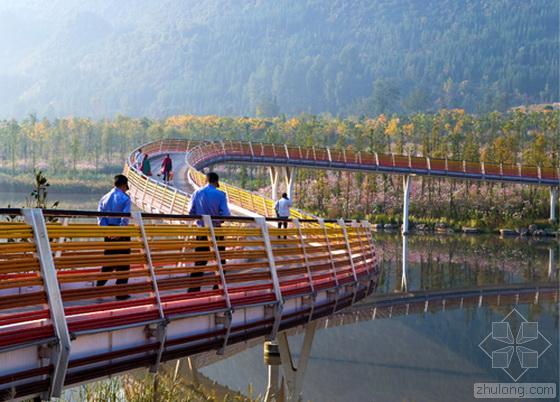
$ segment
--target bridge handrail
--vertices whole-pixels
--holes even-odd
[[[154,155],[170,152],[185,152],[189,178],[197,186],[204,185],[204,177],[200,170],[210,165],[223,162],[257,163],[270,165],[279,164],[317,168],[330,168],[385,172],[400,174],[413,174],[445,176],[478,180],[517,182],[555,186],[560,185],[560,168],[502,164],[474,161],[466,161],[405,155],[373,153],[361,151],[314,147],[304,147],[280,144],[241,142],[220,142],[165,139],[146,144],[141,147],[144,152]],[[135,166],[132,152],[124,168],[131,181],[131,195],[141,208],[149,211],[185,214],[188,208],[189,196],[183,192],[144,175]],[[220,186],[232,204],[266,217],[275,217],[274,201],[261,195],[224,183]],[[293,207],[291,216],[301,219],[313,219],[317,217]]]
[[[155,180],[143,174],[137,167],[134,158],[135,153],[139,149],[153,157],[157,155],[174,152],[184,152],[188,156],[193,149],[201,147],[212,147],[220,143],[185,140],[160,140],[137,147],[129,156],[123,172],[129,177],[130,185],[130,194],[136,204],[143,210],[179,214],[184,214],[188,212],[189,198],[188,194],[169,185]],[[244,209],[268,218],[275,217],[274,205],[275,201],[261,195],[229,184],[222,181],[220,187],[227,195],[229,202]],[[199,187],[205,184],[204,175],[195,167],[189,164],[188,171],[189,179]],[[291,208],[291,217],[301,219],[317,219],[316,216],[295,208]]]
[[[198,169],[217,163],[229,161],[274,164],[286,164],[296,166],[323,168],[331,167],[341,169],[389,172],[397,174],[411,174],[447,176],[470,179],[495,181],[524,182],[556,186],[560,185],[560,167],[522,165],[518,164],[494,163],[479,161],[454,160],[447,158],[435,158],[419,156],[388,154],[340,149],[313,147],[305,148],[280,144],[249,143],[241,142],[212,142],[193,147],[187,158],[190,165]],[[305,165],[306,161],[313,163]]]
[[[71,346],[63,344],[54,322],[57,318],[73,339],[98,333],[150,325],[164,329],[170,321],[199,316],[225,315],[224,327],[233,334],[237,328],[227,319],[235,309],[268,306],[276,313],[271,316],[276,331],[284,318],[279,313],[284,305],[297,306],[289,300],[314,297],[317,292],[337,291],[348,288],[365,296],[376,262],[367,222],[333,222],[327,227],[319,228],[316,220],[301,221],[293,219],[294,227],[279,230],[264,224],[265,218],[235,217],[219,218],[223,223],[217,224],[208,216],[137,213],[126,214],[63,210],[31,210],[1,209],[0,214],[4,218],[23,216],[25,220],[0,222],[0,354],[36,345],[55,345],[68,366],[75,368],[78,363],[70,358]],[[129,226],[98,226],[97,219],[102,216],[130,218]],[[129,284],[95,286],[96,282],[126,278]],[[100,270],[100,267],[118,267],[130,265],[130,271]],[[65,372],[51,377],[60,387],[64,382]],[[54,303],[62,307],[62,314],[55,314]],[[13,377],[2,377],[0,369],[0,385]],[[94,361],[100,357],[91,356],[83,359]],[[203,277],[191,276],[197,272],[204,272]],[[122,249],[130,251],[124,254],[113,252]],[[47,276],[55,280],[54,284],[46,282]],[[202,219],[205,226],[201,227],[196,222]],[[226,334],[222,347],[229,342]],[[30,376],[37,375],[37,370],[31,370]],[[47,367],[41,369],[47,374],[51,370]],[[127,300],[113,300],[129,296]]]

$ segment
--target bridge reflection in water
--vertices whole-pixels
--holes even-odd
[[[500,380],[501,371],[493,370],[477,346],[491,326],[492,320],[500,320],[514,307],[525,313],[531,321],[538,321],[542,330],[553,344],[558,344],[558,260],[558,243],[520,241],[490,237],[437,236],[417,236],[400,238],[390,235],[380,235],[376,240],[384,251],[381,276],[375,294],[355,305],[319,321],[304,386],[304,400],[359,400],[369,392],[383,400],[401,400],[408,396],[409,386],[400,396],[400,376],[407,375],[407,381],[419,385],[412,378],[428,379],[426,388],[419,387],[419,396],[431,385],[434,394],[417,400],[437,400],[433,379],[454,384],[442,387],[456,393],[456,400],[472,399],[472,383],[480,379]],[[224,361],[212,354],[198,355],[177,364],[191,380],[210,390],[244,390],[249,382],[260,392],[265,393],[266,385],[262,355],[262,338],[237,346]],[[535,377],[538,381],[554,380],[558,373],[558,346],[553,346]],[[305,325],[288,331],[289,336],[295,335],[296,345],[300,346]],[[422,360],[426,355],[425,349],[438,351],[429,362]],[[227,385],[213,386],[215,380]],[[391,394],[382,394],[389,387]],[[358,374],[354,380],[349,372]],[[346,393],[343,397],[337,387]],[[433,340],[427,343],[426,336]]]

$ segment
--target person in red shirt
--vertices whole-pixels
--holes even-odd
[[[171,159],[169,154],[167,154],[163,160],[161,166],[161,170],[163,177],[164,182],[168,183],[170,180],[170,176],[172,169],[172,159]]]

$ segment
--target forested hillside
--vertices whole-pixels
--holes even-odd
[[[493,110],[504,110],[513,105],[558,101],[559,81],[558,47],[559,11],[557,0],[252,0],[190,0],[186,1],[104,0],[75,1],[71,0],[0,0],[0,117],[22,117],[31,112],[51,118],[70,115],[109,117],[118,114],[159,117],[176,114],[271,115],[327,112],[337,115],[371,115],[428,111],[443,108],[462,108],[475,113]]]

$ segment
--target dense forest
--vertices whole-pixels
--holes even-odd
[[[23,118],[30,113],[51,118],[72,115],[102,118],[124,115],[158,118],[183,113],[252,116],[270,116],[329,113],[336,116],[376,116],[380,114],[429,112],[445,108],[461,108],[470,113],[505,111],[511,106],[558,101],[559,85],[559,8],[556,0],[300,0],[257,0],[249,1],[221,0],[158,1],[146,0],[45,1],[31,0],[0,0],[0,118]]]
[[[518,109],[505,113],[495,112],[479,115],[467,114],[463,109],[451,109],[432,114],[420,113],[415,114],[353,118],[336,118],[305,115],[294,117],[259,118],[179,115],[161,119],[118,117],[114,119],[95,120],[82,118],[38,119],[34,114],[20,121],[0,120],[0,174],[11,182],[33,167],[45,170],[50,177],[64,177],[77,179],[100,178],[107,187],[107,173],[118,173],[132,149],[143,143],[163,138],[175,138],[215,140],[248,140],[309,146],[313,145],[352,149],[503,163],[520,163],[550,167],[560,166],[560,110],[529,111]],[[416,178],[413,189],[412,215],[423,218],[477,223],[493,227],[505,223],[516,224],[548,218],[548,190],[525,186],[486,184],[426,178]],[[297,172],[296,205],[326,217],[351,216],[381,221],[398,221],[401,208],[401,181],[395,176],[316,171],[301,169]],[[231,167],[223,171],[229,181],[254,190],[267,192],[267,173],[260,168],[241,168]]]

